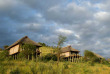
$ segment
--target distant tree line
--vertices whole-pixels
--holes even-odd
[[[46,43],[38,42],[40,45],[44,46],[48,46]]]
[[[5,48],[0,48],[0,51],[4,50],[9,46],[7,45],[2,46]]]

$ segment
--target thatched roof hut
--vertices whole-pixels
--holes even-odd
[[[7,48],[5,49],[9,49],[19,44],[26,44],[24,43],[29,44],[30,44],[34,45],[38,47],[41,47],[41,45],[35,42],[29,38],[27,37],[29,36],[26,36],[22,38],[15,42]]]
[[[71,45],[69,45],[69,46],[61,48],[61,53],[70,52],[78,52],[79,54],[80,50],[79,52],[78,50],[71,47]]]
[[[72,48],[69,44],[69,46],[61,48],[60,53],[60,57],[66,58],[69,57],[73,57],[78,55],[80,51],[77,51],[79,50]]]
[[[24,50],[25,49],[23,49],[20,47],[24,44],[31,44],[36,46],[36,51],[35,51],[36,53],[39,48],[40,46],[41,48],[41,45],[35,42],[29,38],[27,37],[29,36],[26,36],[24,37],[13,43],[13,44],[6,48],[8,51],[9,49],[9,55],[13,55],[18,53]]]

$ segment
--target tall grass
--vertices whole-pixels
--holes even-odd
[[[110,67],[106,66],[107,65],[99,64],[95,63],[94,66],[91,66],[90,63],[80,63],[64,62],[60,62],[58,66],[57,67],[57,62],[51,60],[51,61],[44,63],[46,62],[42,62],[26,61],[6,61],[2,62],[2,64],[0,66],[0,73],[3,74],[91,74],[95,73],[96,74],[96,73],[100,74],[104,73],[106,74],[110,74]]]

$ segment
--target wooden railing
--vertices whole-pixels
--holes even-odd
[[[76,63],[83,62],[83,57],[81,55],[77,54],[71,54],[70,56],[66,57],[61,57],[66,61],[75,62]]]

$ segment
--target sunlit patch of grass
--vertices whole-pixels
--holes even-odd
[[[40,47],[39,49],[42,53],[41,52],[41,56],[44,56],[48,54],[49,53],[54,53],[54,49],[51,47]]]

